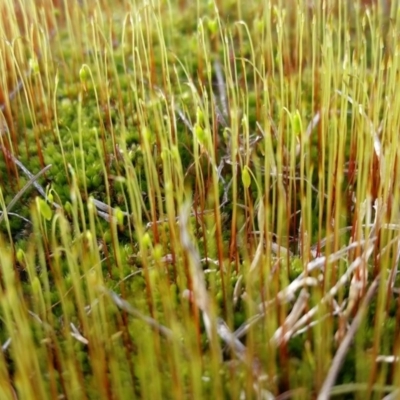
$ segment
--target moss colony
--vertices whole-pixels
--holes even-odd
[[[0,90],[1,115],[0,124],[0,277],[0,399],[188,399],[226,399],[395,398],[400,382],[398,363],[398,292],[399,227],[398,142],[400,101],[397,94],[400,67],[398,43],[400,20],[396,2],[288,1],[253,2],[229,1],[110,1],[6,0],[1,7]]]

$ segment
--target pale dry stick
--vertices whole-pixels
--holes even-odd
[[[44,329],[48,332],[49,332],[53,331],[53,327],[49,324],[48,323],[43,321],[37,314],[30,310],[28,310],[28,314],[37,322],[44,327]],[[78,340],[82,343],[87,344],[89,343],[88,340],[83,337],[73,323],[70,324],[70,325],[72,329],[71,336],[75,337]],[[1,346],[1,351],[5,352],[11,343],[12,339],[8,338],[6,342]]]
[[[11,153],[3,146],[5,145],[0,144],[0,146],[2,149],[12,161],[16,165],[20,168],[27,177],[31,179],[35,176],[24,166],[22,162]],[[47,200],[47,196],[45,191],[41,185],[34,178],[33,183],[34,186],[40,194]],[[58,203],[54,202],[50,202],[56,209],[60,209],[61,207]],[[48,166],[44,168],[45,172],[47,171]]]
[[[376,232],[381,221],[382,212],[375,214],[375,220],[369,236],[369,240],[361,240],[353,243],[346,247],[346,249],[350,249],[354,245],[358,246],[368,242],[368,246],[364,250],[362,256],[356,258],[351,264],[343,275],[339,279],[336,283],[321,300],[319,304],[314,307],[305,315],[300,319],[297,322],[291,331],[287,332],[284,340],[288,341],[293,334],[302,326],[307,324],[307,322],[311,320],[318,310],[319,306],[333,299],[340,287],[341,287],[348,281],[355,270],[361,266],[365,266],[374,249],[374,244],[377,239]],[[321,257],[308,263],[307,270],[312,269],[314,266],[319,264],[321,260],[326,260],[326,257]],[[341,252],[340,250],[327,258],[331,262],[335,260],[337,256]],[[379,206],[379,201],[377,204],[377,211]]]
[[[302,282],[306,276],[316,269],[320,269],[323,271],[325,265],[333,263],[337,261],[343,257],[351,250],[359,246],[363,246],[366,242],[366,240],[361,240],[352,243],[345,247],[328,256],[329,257],[324,256],[318,257],[308,263],[306,269],[306,274],[304,271],[284,289],[278,293],[278,297],[280,301],[284,301],[285,298],[293,298],[294,292],[298,290],[300,283],[298,282]]]
[[[221,103],[222,109],[222,114],[221,114],[217,105],[216,107],[218,122],[222,123],[223,127],[227,127],[228,125],[225,119],[229,117],[229,109],[227,100],[227,96],[226,85],[222,68],[219,60],[215,60],[214,64],[214,68],[216,75],[217,85],[219,97]]]
[[[300,279],[296,278],[289,286],[279,292],[276,297],[280,304],[290,303],[295,297],[295,294],[298,289],[306,287],[317,287],[320,281],[313,277],[307,276]],[[265,304],[260,304],[258,309],[262,310]]]
[[[348,281],[355,270],[365,263],[366,263],[371,254],[372,254],[373,248],[370,248],[366,257],[357,257],[348,268],[346,272],[339,278],[337,282],[320,301],[320,302],[309,311],[301,318],[297,322],[292,329],[285,334],[284,340],[288,341],[293,334],[301,327],[307,324],[314,316],[317,312],[320,306],[327,303],[335,297],[341,287]]]
[[[235,308],[239,299],[241,290],[243,285],[243,275],[240,275],[237,280],[234,287],[233,294],[233,304]]]
[[[342,287],[349,279],[351,275],[362,263],[361,257],[358,257],[350,266],[346,272],[337,282],[335,286],[331,288],[325,296],[321,299],[319,303],[310,310],[301,318],[297,322],[292,329],[286,332],[285,336],[284,341],[288,341],[293,334],[303,326],[308,324],[312,319],[317,312],[320,306],[330,301],[337,293],[340,287]]]
[[[368,269],[366,263],[360,265],[360,267],[357,274],[354,274],[351,280],[350,285],[348,297],[348,302],[344,315],[346,319],[350,316],[353,310],[356,306],[360,298],[363,293],[368,281]],[[376,199],[375,202],[374,207],[376,211],[374,222],[372,228],[370,232],[369,237],[373,236],[377,230],[377,226],[381,226],[382,219],[385,214],[387,206],[379,199]],[[380,251],[380,256],[382,253],[382,248]]]
[[[246,362],[246,354],[247,350],[243,343],[238,340],[235,336],[229,329],[225,322],[221,319],[217,317],[217,333],[227,345],[232,352],[233,352],[237,359],[238,359],[242,362]]]
[[[306,289],[303,288],[300,293],[295,304],[294,305],[290,313],[286,318],[282,326],[277,329],[274,334],[269,342],[278,347],[282,344],[286,330],[291,329],[296,321],[297,321],[304,310],[308,302],[310,296]]]
[[[384,397],[383,396],[382,400],[398,400],[398,399],[400,395],[400,389],[397,389],[395,390]]]
[[[324,247],[329,243],[333,243],[333,242],[335,238],[334,234],[328,235],[330,236],[325,237],[315,244],[311,245],[310,252],[313,257],[316,258],[319,250]],[[351,226],[346,226],[346,227],[339,229],[338,234],[340,236],[347,232],[351,231],[354,228]]]
[[[8,95],[9,101],[13,100],[13,99],[22,88],[23,87],[23,83],[21,79],[19,79],[16,86],[13,89]],[[6,105],[5,103],[1,104],[0,105],[0,111],[3,112],[5,111]],[[31,67],[26,75],[29,77],[29,76],[31,73],[32,70]],[[10,127],[6,126],[4,131],[8,131]],[[1,131],[0,134],[2,134],[5,132]]]
[[[84,337],[82,335],[79,331],[77,327],[71,322],[70,324],[72,332],[70,332],[70,335],[74,338],[80,342],[84,344],[89,344],[89,341]],[[49,324],[47,322],[43,322],[43,320],[37,314],[30,310],[28,310],[28,314],[37,322],[41,325],[42,325],[44,329],[48,332],[52,332],[53,331],[53,327]],[[90,314],[90,311],[87,313]],[[85,311],[87,311],[86,308]]]
[[[116,216],[117,210],[103,202],[96,199],[92,198],[93,203],[96,209],[96,213],[101,217],[108,222],[115,221],[116,221]],[[128,217],[129,217],[129,213],[127,212],[121,211],[122,215]]]
[[[80,342],[85,345],[88,345],[89,343],[88,339],[87,339],[83,336],[72,322],[71,321],[70,325],[72,332],[70,332],[70,335]]]
[[[215,104],[217,117],[217,120],[224,128],[228,126],[226,119],[229,115],[227,100],[226,91],[226,86],[220,62],[216,59],[214,66],[216,73],[218,92],[223,111],[222,114],[219,108],[218,104]],[[191,125],[183,113],[179,108],[175,106],[174,108],[178,113],[185,125],[192,131]],[[168,99],[164,92],[159,86],[153,85],[153,89],[157,91],[162,95],[164,99]],[[148,82],[144,81],[148,86],[150,86]]]
[[[193,295],[195,303],[202,313],[203,320],[208,338],[211,342],[216,331],[216,322],[211,311],[211,304],[206,287],[204,275],[201,267],[199,255],[193,244],[188,231],[188,226],[191,204],[187,201],[182,207],[179,218],[180,234],[180,238],[183,249],[188,256],[193,285]]]
[[[157,225],[169,222],[169,218],[164,218],[154,222],[152,221],[148,222],[145,227],[146,230],[150,229],[154,224],[158,224]],[[200,215],[206,215],[211,214],[215,212],[213,209],[208,209],[210,210],[198,211],[190,213],[190,217],[196,217]],[[179,220],[179,216],[174,219],[177,223]]]
[[[320,121],[321,117],[321,113],[318,111],[313,117],[310,122],[306,129],[306,136],[309,138],[311,136],[312,132],[318,124]]]
[[[5,352],[8,348],[10,345],[12,341],[11,337],[10,339],[9,337],[1,346],[2,353],[3,352]]]
[[[217,317],[217,333],[221,338],[229,347],[233,352],[238,359],[243,362],[246,362],[246,354],[247,350],[245,345],[239,340],[235,336],[231,331],[223,319]]]
[[[115,292],[105,288],[106,287],[99,287],[100,291],[106,294],[110,297],[117,307],[127,312],[131,315],[141,320],[163,336],[167,338],[172,340],[176,339],[176,337],[173,332],[173,331],[160,324],[152,318],[144,315],[137,310],[132,306],[125,300],[118,296]]]
[[[278,135],[278,129],[270,115],[268,115],[269,122],[270,122],[273,135],[276,138]],[[261,133],[264,138],[266,137],[264,130],[261,125],[258,121],[256,121],[256,125],[258,129],[259,129]]]
[[[318,247],[320,248],[325,247],[328,243],[333,242],[334,238],[333,234],[323,239],[317,244],[312,245],[311,249],[310,251],[313,256],[316,257]],[[395,230],[400,231],[400,224],[388,223],[384,223],[386,224],[382,224],[382,229],[393,230]],[[338,231],[339,236],[343,234],[352,230],[354,228],[351,226],[347,226],[342,228]],[[370,224],[362,224],[361,227],[364,228],[371,228],[375,225],[372,223],[368,223]]]
[[[264,231],[265,219],[264,200],[262,197],[259,202],[258,213],[257,212],[258,225],[260,228],[260,232],[259,237],[260,237],[258,246],[257,247],[256,252],[251,263],[249,270],[249,274],[252,274],[258,266],[263,254],[264,250]]]
[[[247,352],[247,348],[243,344],[230,330],[225,322],[221,318],[217,318],[217,332],[219,336],[224,342],[232,351],[237,358],[239,360],[245,364],[248,364]],[[276,398],[270,392],[263,389],[259,386],[259,382],[267,378],[267,374],[263,373],[259,359],[255,357],[252,360],[250,368],[256,381],[253,387],[257,394],[261,394],[261,398],[272,400]]]
[[[293,255],[293,253],[287,248],[274,242],[272,242],[271,245],[271,250],[274,254],[279,255],[284,257],[287,256],[292,257]]]
[[[372,283],[369,288],[352,323],[337,351],[332,362],[331,367],[327,375],[316,400],[325,400],[329,398],[329,394],[339,372],[342,364],[350,346],[357,331],[363,319],[368,306],[376,292],[378,288],[380,277],[380,273]]]
[[[264,251],[264,230],[265,220],[264,199],[262,198],[259,202],[257,217],[260,230],[258,231],[260,239],[254,256],[249,269],[249,274],[253,273],[259,264],[262,258]],[[293,256],[292,252],[287,248],[276,243],[272,242],[271,245],[271,250],[274,254],[278,254],[282,256]]]
[[[276,296],[275,298],[267,302],[262,303],[262,308],[260,312],[256,314],[251,317],[238,328],[234,333],[235,337],[239,339],[245,335],[250,329],[253,326],[263,319],[268,309],[276,304],[277,304],[278,300]],[[313,278],[307,278],[298,286],[303,288],[306,284],[310,283],[310,279],[312,279],[312,282],[317,281]],[[246,301],[246,292],[240,297]],[[288,302],[294,299],[285,298],[285,301]],[[259,307],[261,308],[261,304]]]
[[[11,212],[7,212],[8,216],[13,216],[18,218],[24,221],[25,223],[29,224],[33,223],[30,220],[24,217],[23,216],[16,213]]]
[[[245,322],[233,333],[237,339],[239,339],[245,335],[250,329],[250,328],[261,320],[263,319],[265,313],[258,313],[251,317]],[[273,299],[270,304],[267,306],[272,306],[275,302]]]
[[[168,339],[175,340],[176,336],[173,331],[160,324],[155,320],[142,314],[133,307],[125,300],[121,298],[114,292],[103,287],[100,287],[101,292],[107,294],[119,308],[140,319],[146,323],[152,328]],[[243,362],[246,362],[246,348],[230,331],[225,322],[221,318],[216,318],[216,325],[217,333],[226,344],[230,346],[237,358]],[[87,339],[82,336],[73,324],[71,324],[72,331],[71,335],[84,344],[88,344]],[[253,371],[257,378],[261,379],[264,376],[260,375],[260,366],[258,360],[255,360],[252,367]]]
[[[228,197],[228,193],[231,185],[233,181],[233,177],[227,184],[222,174],[222,171],[225,165],[230,163],[230,156],[221,157],[220,164],[216,168],[217,175],[219,179],[223,184],[224,190],[221,203],[220,203],[219,207],[222,208],[227,204],[229,200]],[[175,111],[177,112],[180,118],[189,131],[193,132],[193,127],[191,123],[183,112],[178,106],[174,106]],[[188,172],[194,164],[193,162],[188,169]],[[209,159],[211,165],[211,159]]]
[[[219,207],[221,208],[228,203],[228,192],[230,187],[232,183],[233,177],[228,184],[222,175],[222,170],[225,164],[229,163],[229,156],[225,156],[227,157],[222,157],[218,167],[216,167],[217,176],[223,184],[224,188],[224,192],[223,196],[222,201]],[[192,123],[186,116],[182,110],[174,104],[174,109],[177,113],[180,118],[189,131],[195,134]],[[218,105],[217,108],[217,117],[219,122],[225,127],[228,126],[226,122],[223,115],[219,112]],[[153,88],[158,91],[162,94],[165,99],[166,97],[162,89],[156,86]],[[193,91],[197,91],[195,90],[193,82],[189,81],[188,85]],[[226,91],[222,71],[220,79],[222,79],[224,89],[226,93]],[[212,161],[207,151],[206,154],[209,159],[210,164],[213,165]],[[192,163],[188,170],[195,164]],[[226,97],[224,101],[221,98],[221,102],[226,101]],[[228,114],[225,115],[227,118]],[[227,104],[225,108],[227,109]]]
[[[14,197],[11,202],[7,205],[5,212],[1,213],[0,218],[0,223],[2,222],[5,217],[5,213],[9,214],[8,213],[14,206],[31,185],[35,183],[38,178],[42,175],[48,170],[49,170],[52,165],[53,164],[49,164],[38,173],[30,178],[30,179],[24,186]]]
[[[214,264],[215,266],[219,266],[220,265],[219,260],[213,259],[209,257],[205,257],[201,259],[200,260],[201,263]],[[204,272],[208,271],[209,272],[214,272],[217,270],[212,270],[208,269],[210,270],[205,270]]]
[[[300,335],[306,332],[311,328],[321,323],[328,318],[332,316],[342,315],[342,311],[336,310],[332,313],[330,312],[325,314],[325,315],[320,318],[316,320],[310,321],[307,325],[300,329],[299,329],[294,333],[293,333],[292,337],[295,337]]]
[[[376,357],[376,362],[389,363],[396,363],[399,361],[399,357],[397,356],[392,355],[388,356],[380,355]]]
[[[222,183],[224,188],[224,192],[221,204],[219,206],[221,209],[228,201],[228,195],[229,189],[232,183],[233,178],[227,183],[222,175],[222,171],[224,166],[228,163],[229,157],[222,157],[220,162],[218,166],[215,166],[216,172],[219,179]],[[178,106],[174,106],[175,111],[177,112],[180,118],[183,122],[187,129],[194,134],[193,127],[191,123],[186,117],[182,110]],[[205,153],[208,158],[210,165],[214,166],[210,156],[209,156],[208,152]],[[194,162],[189,166],[188,171],[189,171],[195,163]]]
[[[265,302],[259,305],[260,313],[255,315],[243,324],[234,332],[235,336],[239,338],[245,335],[252,326],[262,320],[265,314],[267,309],[278,302],[282,304],[292,301],[295,297],[295,292],[300,288],[307,286],[316,286],[318,283],[317,279],[307,276],[303,272],[285,288],[278,293],[275,299]],[[312,261],[307,264],[307,275],[315,269],[323,269],[325,264],[334,262],[342,257],[350,250],[365,243],[365,239],[360,241],[355,242],[327,257],[323,256]],[[293,334],[300,328],[298,325],[300,321],[303,321],[302,326],[307,322],[307,318],[304,323],[304,317],[298,321],[290,332]],[[306,314],[308,320],[317,312],[317,305]],[[355,268],[359,266],[358,263],[348,268],[353,272]],[[346,280],[340,284],[343,285],[346,281]],[[286,333],[285,338],[287,337],[288,333]],[[334,289],[334,295],[336,293]]]
[[[222,208],[229,202],[229,198],[228,193],[233,181],[233,177],[227,184],[226,182],[222,175],[222,171],[224,167],[228,162],[229,158],[227,155],[226,157],[222,157],[220,163],[217,168],[217,175],[219,179],[223,182],[224,190],[221,203],[220,204],[220,208]]]
[[[183,111],[177,106],[175,106],[175,110],[178,114],[180,118],[188,130],[192,132],[193,131],[193,127],[191,123],[187,118]]]
[[[400,231],[400,224],[396,223],[384,223],[386,224],[382,224],[382,228],[390,230],[395,230]]]
[[[400,239],[397,239],[397,249],[396,258],[394,263],[394,267],[391,269],[390,276],[388,282],[388,292],[391,293],[392,293],[395,283],[396,277],[398,273],[398,266],[400,258]]]

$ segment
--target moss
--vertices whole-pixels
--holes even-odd
[[[4,290],[6,270],[5,252],[12,249],[28,251],[29,243],[35,243],[30,260],[20,259],[17,268],[36,268],[40,281],[23,271],[19,276],[26,309],[39,310],[50,325],[28,322],[40,360],[38,376],[43,375],[46,392],[50,389],[45,365],[53,366],[57,391],[62,391],[61,379],[70,384],[74,379],[65,364],[71,363],[81,376],[78,391],[84,391],[87,398],[98,398],[110,390],[127,397],[192,397],[200,392],[205,397],[235,398],[253,395],[254,370],[230,353],[225,363],[217,359],[205,329],[201,311],[195,303],[182,298],[182,292],[190,287],[190,257],[180,238],[181,222],[172,220],[181,212],[182,181],[193,196],[189,234],[199,258],[223,259],[221,265],[203,261],[207,290],[218,316],[223,316],[234,331],[260,311],[260,301],[275,301],[276,307],[267,307],[265,317],[251,327],[243,341],[251,359],[268,369],[268,381],[259,383],[278,395],[279,390],[297,389],[298,398],[314,397],[316,366],[328,363],[339,345],[330,340],[337,328],[336,317],[290,339],[287,344],[273,350],[269,339],[293,309],[294,302],[279,304],[276,296],[305,270],[304,262],[297,254],[301,220],[310,232],[304,232],[313,244],[326,236],[325,229],[336,231],[350,223],[353,200],[346,171],[341,182],[332,178],[342,166],[335,157],[339,153],[345,166],[355,155],[351,145],[363,131],[357,102],[352,106],[336,90],[347,90],[360,103],[371,80],[357,65],[365,55],[369,69],[373,67],[373,52],[357,39],[358,30],[341,31],[343,24],[336,27],[334,11],[316,13],[318,52],[306,36],[298,39],[293,29],[303,16],[307,28],[313,28],[308,9],[293,10],[223,1],[217,14],[215,4],[160,4],[135,10],[125,21],[115,8],[115,21],[99,9],[88,18],[86,7],[77,9],[68,35],[61,32],[46,54],[50,76],[44,76],[42,87],[50,113],[40,98],[25,99],[22,95],[12,104],[18,138],[18,158],[34,175],[49,163],[53,167],[37,181],[46,189],[52,188],[61,207],[52,221],[31,224],[13,216],[0,229],[16,242],[2,247],[0,258]],[[349,350],[336,384],[367,380],[374,360],[365,359],[364,353],[373,347],[378,328],[382,339],[378,349],[392,353],[396,332],[396,307],[391,298],[385,327],[376,326],[377,301],[373,300],[354,347]],[[87,211],[89,196],[133,214],[123,218],[116,227],[97,215],[93,227]],[[19,181],[0,152],[0,183],[6,206],[29,179],[20,172]],[[275,258],[268,238],[254,278],[248,272],[256,254],[261,228],[277,244],[291,249],[295,256]],[[140,312],[173,331],[178,339],[164,338],[107,292],[111,290]],[[217,110],[223,106],[217,86],[216,60],[223,70],[230,114],[220,121]],[[327,279],[315,287],[306,287],[311,297],[303,310],[319,306],[327,288],[336,283]],[[17,203],[13,212],[34,221],[30,208],[38,191],[32,187]],[[214,139],[215,161],[209,147],[192,141],[195,124],[203,129],[209,125]],[[324,197],[328,193],[347,200],[334,221],[328,207],[337,205]],[[318,111],[323,118],[306,143],[303,132]],[[365,99],[364,109],[375,118],[390,118]],[[90,340],[86,345],[70,334],[70,320]],[[263,199],[267,205],[265,221],[258,219],[256,204]],[[239,276],[244,278],[237,305],[231,301]],[[336,239],[339,248],[355,238],[352,230]],[[16,327],[2,320],[2,342]],[[291,153],[298,137],[304,146],[302,156]],[[380,367],[379,381],[390,381],[388,368]],[[391,127],[397,133],[397,121],[390,120],[381,135],[387,135]],[[377,253],[389,245],[386,237],[382,236]],[[304,40],[303,59],[299,59],[298,41]],[[8,310],[1,294],[2,316],[15,310]],[[350,266],[351,254],[341,261],[344,270]],[[340,292],[340,301],[348,297],[348,284]],[[309,182],[301,186],[301,165]],[[148,253],[142,249],[144,231],[147,235]],[[351,77],[346,75],[344,57],[351,66]],[[242,182],[243,167],[249,173],[250,181]],[[61,364],[54,361],[56,348],[60,349]],[[28,78],[31,84],[42,86],[36,76]],[[220,205],[226,194],[228,201],[215,210],[217,197]],[[332,310],[329,301],[319,315]],[[339,57],[331,66],[330,51]],[[284,30],[278,24],[286,11]],[[316,270],[309,275],[316,279],[323,271]],[[16,365],[11,360],[7,368],[13,373]],[[365,185],[364,181],[355,179],[352,186]],[[68,234],[61,229],[62,222],[68,225]],[[232,216],[237,214],[236,227],[232,227]],[[56,68],[58,81],[56,93],[54,85]],[[326,46],[330,33],[334,44]],[[73,191],[83,204],[71,198]],[[343,143],[338,146],[338,133],[342,135]],[[373,41],[373,34],[367,33],[366,40]],[[43,339],[55,341],[45,347]],[[333,77],[324,77],[330,67]],[[90,227],[90,235],[81,232]]]

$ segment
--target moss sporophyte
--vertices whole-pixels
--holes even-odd
[[[50,0],[3,0],[0,5],[0,267],[0,399],[152,399],[397,398],[400,385],[398,289],[399,239],[399,123],[400,102],[398,92],[400,63],[397,40],[400,30],[397,2],[328,0],[321,2],[298,0],[259,2],[228,1]]]

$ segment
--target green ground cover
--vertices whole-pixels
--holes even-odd
[[[400,253],[399,225],[398,142],[400,101],[397,92],[400,68],[399,51],[400,18],[396,4],[335,1],[286,1],[254,2],[228,1],[81,1],[6,1],[2,11],[0,54],[0,233],[0,399],[180,399],[397,398],[400,377],[398,368],[399,294],[398,264]]]

